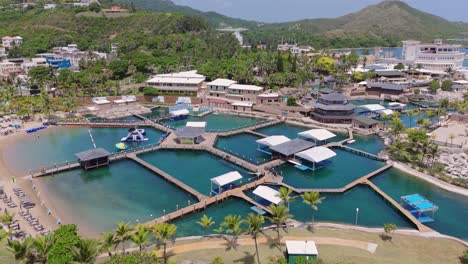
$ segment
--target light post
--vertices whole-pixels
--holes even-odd
[[[355,224],[356,226],[358,222],[359,208],[356,208],[356,215],[355,220]]]

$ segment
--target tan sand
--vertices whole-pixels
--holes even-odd
[[[21,188],[25,194],[29,196],[36,206],[29,210],[33,217],[37,218],[40,224],[44,226],[45,230],[52,231],[60,226],[55,222],[60,219],[62,224],[73,223],[78,224],[81,236],[97,236],[96,231],[86,227],[83,223],[78,222],[79,217],[73,217],[71,205],[62,204],[59,199],[54,199],[48,192],[43,183],[43,179],[30,179],[19,173],[14,171],[6,162],[5,157],[7,154],[8,145],[20,140],[27,135],[23,130],[10,135],[0,137],[0,185],[3,186],[8,197],[12,196],[15,203],[19,206],[11,209],[0,199],[0,207],[3,211],[4,208],[16,214],[15,219],[19,221],[20,227],[25,232],[34,236],[40,234],[30,226],[29,223],[20,216],[20,199],[13,193],[13,188]],[[26,129],[39,126],[39,122],[31,122],[25,124]],[[15,182],[12,181],[15,177]]]

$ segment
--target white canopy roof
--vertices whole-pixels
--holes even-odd
[[[335,134],[325,129],[314,129],[310,130],[298,133],[298,135],[303,137],[306,138],[313,139],[319,141],[327,140],[336,136]]]
[[[337,155],[336,154],[335,152],[326,147],[315,147],[295,154],[295,156],[296,156],[306,160],[316,163],[329,159]]]
[[[382,109],[384,110],[379,110],[375,112],[381,115],[383,114],[387,115],[391,115],[395,112],[393,110],[387,109]]]
[[[402,103],[396,102],[391,102],[387,104],[390,106],[405,106],[407,105]]]
[[[176,110],[169,113],[173,116],[187,115],[189,114],[189,110],[185,109],[179,109],[181,110]]]
[[[237,90],[243,90],[258,91],[262,91],[263,89],[263,87],[252,85],[235,84],[231,84],[228,89]]]
[[[227,173],[216,177],[211,179],[211,182],[219,186],[223,186],[241,179],[243,178],[241,174],[239,172],[235,171],[232,171]]]
[[[258,144],[265,145],[269,147],[278,145],[286,142],[291,140],[287,137],[282,135],[273,135],[256,141]]]
[[[206,126],[206,122],[187,122],[186,125],[188,127],[192,127],[205,128]]]
[[[369,104],[365,105],[362,105],[358,107],[361,108],[365,109],[369,111],[376,111],[383,110],[387,109],[383,106],[379,104]]]
[[[253,106],[253,102],[243,101],[236,101],[231,104],[234,106],[240,106],[247,107],[251,107]]]
[[[282,201],[280,197],[279,196],[279,192],[269,187],[261,185],[262,186],[259,186],[252,192],[256,195],[260,197],[277,205],[281,203]]]
[[[117,104],[127,103],[126,102],[126,101],[122,99],[120,99],[112,101]]]
[[[305,240],[307,241],[286,241],[286,245],[288,254],[297,255],[318,255],[318,252],[314,241],[309,241]]]
[[[223,86],[227,87],[233,84],[238,83],[236,81],[227,79],[217,79],[213,81],[208,83],[207,85],[210,86]]]

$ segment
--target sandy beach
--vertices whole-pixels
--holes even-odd
[[[80,223],[79,216],[74,216],[72,212],[74,208],[69,208],[69,205],[61,203],[59,199],[55,199],[48,191],[43,184],[43,179],[30,179],[23,174],[15,170],[11,165],[6,162],[5,156],[8,155],[7,151],[9,145],[27,136],[24,131],[20,131],[7,136],[0,137],[0,185],[3,186],[6,193],[9,198],[11,196],[18,207],[14,208],[9,208],[0,200],[0,208],[7,208],[7,210],[15,213],[15,219],[19,221],[20,227],[25,232],[34,236],[40,234],[31,227],[27,221],[22,218],[19,213],[20,211],[19,205],[21,200],[13,193],[13,188],[21,188],[26,195],[37,205],[29,211],[32,216],[38,219],[40,224],[44,226],[45,230],[52,231],[58,228],[57,219],[61,220],[62,224],[68,224],[72,223],[78,225],[80,235],[90,237],[95,237],[98,235],[97,231],[87,227],[86,223]],[[26,129],[39,126],[39,122],[31,122],[25,124]]]

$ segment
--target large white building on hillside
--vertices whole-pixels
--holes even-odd
[[[211,107],[225,108],[229,108],[235,110],[243,110],[241,111],[251,110],[252,106],[257,102],[257,97],[264,91],[263,87],[252,85],[245,85],[239,84],[235,81],[227,79],[217,79],[207,84],[208,94],[207,98]]]
[[[432,43],[422,43],[419,41],[410,40],[402,42],[402,59],[407,63],[415,65],[420,65],[424,68],[432,70],[446,70],[450,68],[454,70],[462,68],[465,54],[461,45],[443,44],[441,39],[437,39]]]
[[[6,36],[2,38],[2,46],[6,48],[6,49],[10,49],[14,47],[19,46],[23,43],[23,38],[19,36],[12,37],[8,36]]]
[[[159,74],[146,81],[146,86],[154,87],[160,91],[174,93],[197,93],[200,88],[205,80],[205,76],[198,74],[197,71],[187,71],[185,72],[174,73],[166,74]]]

